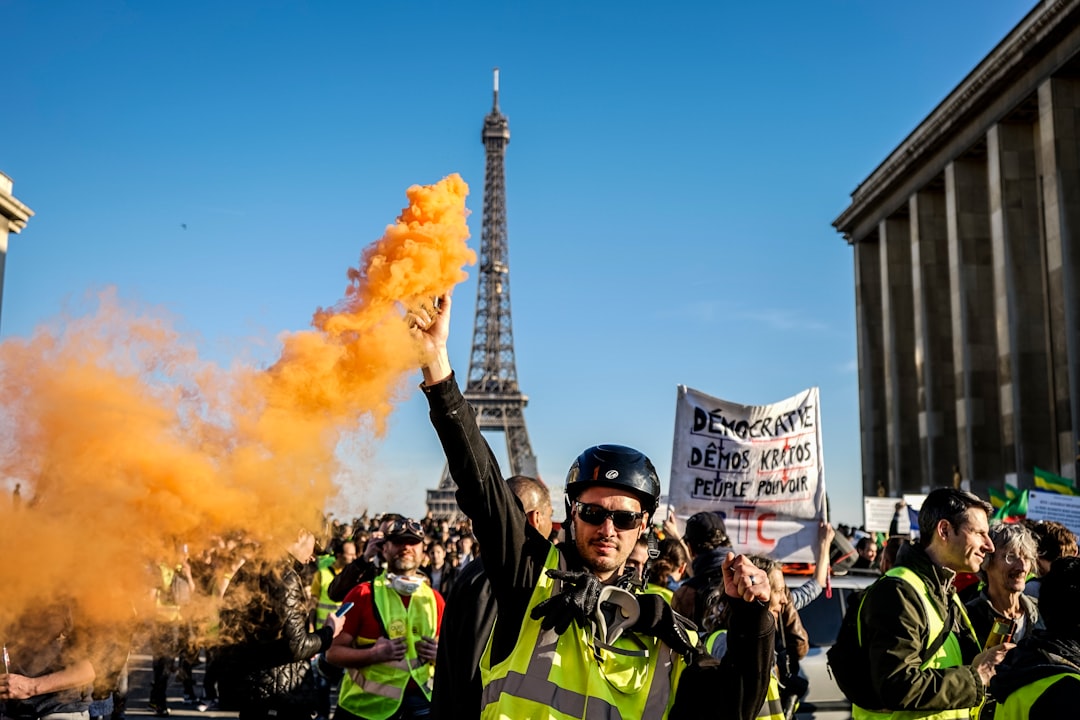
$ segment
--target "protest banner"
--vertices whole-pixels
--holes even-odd
[[[811,388],[791,398],[767,405],[749,406],[725,401],[680,385],[678,389],[669,499],[681,520],[701,510],[721,513],[732,541],[738,551],[767,554],[783,562],[814,562],[819,520],[825,519],[825,492],[818,388]]]
[[[1028,495],[1027,518],[1034,520],[1049,520],[1058,522],[1064,525],[1075,534],[1080,535],[1080,497],[1036,490],[1029,490]]]
[[[902,501],[898,498],[869,496],[864,496],[864,521],[863,526],[868,533],[888,533],[896,512],[896,504]],[[898,534],[907,534],[911,531],[907,513],[903,512],[900,516],[899,521]]]

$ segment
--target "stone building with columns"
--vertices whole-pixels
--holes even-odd
[[[0,309],[2,309],[3,285],[9,234],[14,233],[19,233],[26,225],[33,212],[25,205],[12,195],[13,183],[8,176],[0,171]]]
[[[853,192],[850,206],[832,223],[854,250],[863,487],[866,494],[898,495],[952,484],[956,472],[985,497],[987,487],[1011,483],[1030,488],[1035,466],[1076,480],[1080,431],[1080,0],[1042,0]]]

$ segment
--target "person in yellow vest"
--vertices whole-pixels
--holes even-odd
[[[356,546],[352,540],[334,538],[330,544],[330,562],[319,562],[317,570],[313,578],[311,589],[312,597],[316,599],[316,627],[322,626],[328,616],[336,611],[342,605],[329,597],[329,588],[334,578],[357,557]],[[316,720],[325,720],[330,716],[332,688],[342,679],[342,670],[326,662],[325,654],[320,654],[315,660],[316,678]]]
[[[902,549],[895,566],[867,591],[859,615],[860,645],[868,651],[871,684],[880,706],[872,708],[853,706],[855,720],[883,718],[973,718],[986,697],[986,688],[997,667],[1012,645],[1000,644],[983,651],[951,583],[957,572],[977,572],[985,557],[994,551],[987,522],[993,507],[970,492],[941,487],[928,494],[919,512],[919,543]],[[944,631],[945,642],[927,659],[922,655]]]
[[[332,563],[326,564],[321,563],[313,578],[311,587],[312,597],[316,599],[316,625],[320,626],[324,623],[327,616],[338,609],[341,603],[330,598],[328,593],[331,582],[344,568],[357,558],[356,544],[352,541],[335,538],[331,543],[331,555],[333,559]]]
[[[442,597],[419,571],[425,534],[421,525],[414,520],[406,518],[393,523],[386,533],[382,548],[386,568],[371,581],[359,584],[344,599],[354,604],[345,616],[345,627],[325,654],[329,662],[347,670],[342,680],[335,720],[406,720],[429,717],[436,655],[444,602]]]
[[[600,445],[585,449],[571,466],[565,483],[565,541],[556,546],[530,526],[520,502],[507,487],[492,451],[481,434],[474,410],[462,395],[451,370],[446,344],[449,331],[450,297],[410,309],[409,318],[423,357],[423,389],[430,407],[430,417],[445,452],[459,507],[472,520],[499,612],[480,665],[484,685],[481,718],[697,718],[705,706],[715,718],[753,719],[765,698],[775,625],[766,605],[770,596],[767,577],[746,558],[732,553],[724,559],[724,583],[736,616],[724,660],[718,662],[707,655],[697,639],[660,595],[631,593],[619,585],[627,558],[657,509],[661,483],[652,462],[640,451],[620,445]]]
[[[175,671],[182,684],[185,704],[197,703],[193,669],[200,659],[195,629],[191,618],[185,616],[185,606],[189,604],[195,591],[187,545],[177,541],[175,555],[171,562],[163,561],[155,565],[152,571],[156,581],[154,592],[156,616],[151,635],[151,646],[153,677],[147,706],[156,717],[166,717],[170,715],[166,694],[169,676]]]
[[[1080,576],[1080,557],[1066,557],[1054,561],[1049,572],[1044,576],[1040,592],[1039,606],[1046,627],[1021,640],[1015,649],[1007,655],[990,684],[990,692],[998,703],[994,720],[1053,720],[1076,717],[1080,703]]]

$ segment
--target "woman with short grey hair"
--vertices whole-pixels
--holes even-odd
[[[1011,641],[1015,642],[1029,634],[1035,628],[1042,629],[1044,625],[1038,611],[1037,601],[1023,594],[1027,578],[1035,566],[1037,554],[1037,544],[1031,532],[1022,524],[997,523],[991,526],[989,532],[995,551],[984,558],[979,574],[982,584],[980,594],[966,604],[967,611],[978,638],[984,645],[994,622],[998,620],[1011,624],[1013,628]]]

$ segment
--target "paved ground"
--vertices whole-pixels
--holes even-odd
[[[144,654],[133,654],[130,659],[129,668],[129,690],[126,714],[130,717],[153,717],[153,713],[148,709],[149,693],[152,682],[151,656]],[[199,712],[195,706],[183,704],[183,689],[174,674],[169,683],[167,694],[168,705],[173,718],[235,718],[239,716],[235,712],[217,711]],[[205,663],[201,663],[195,670],[196,689],[201,695]]]

